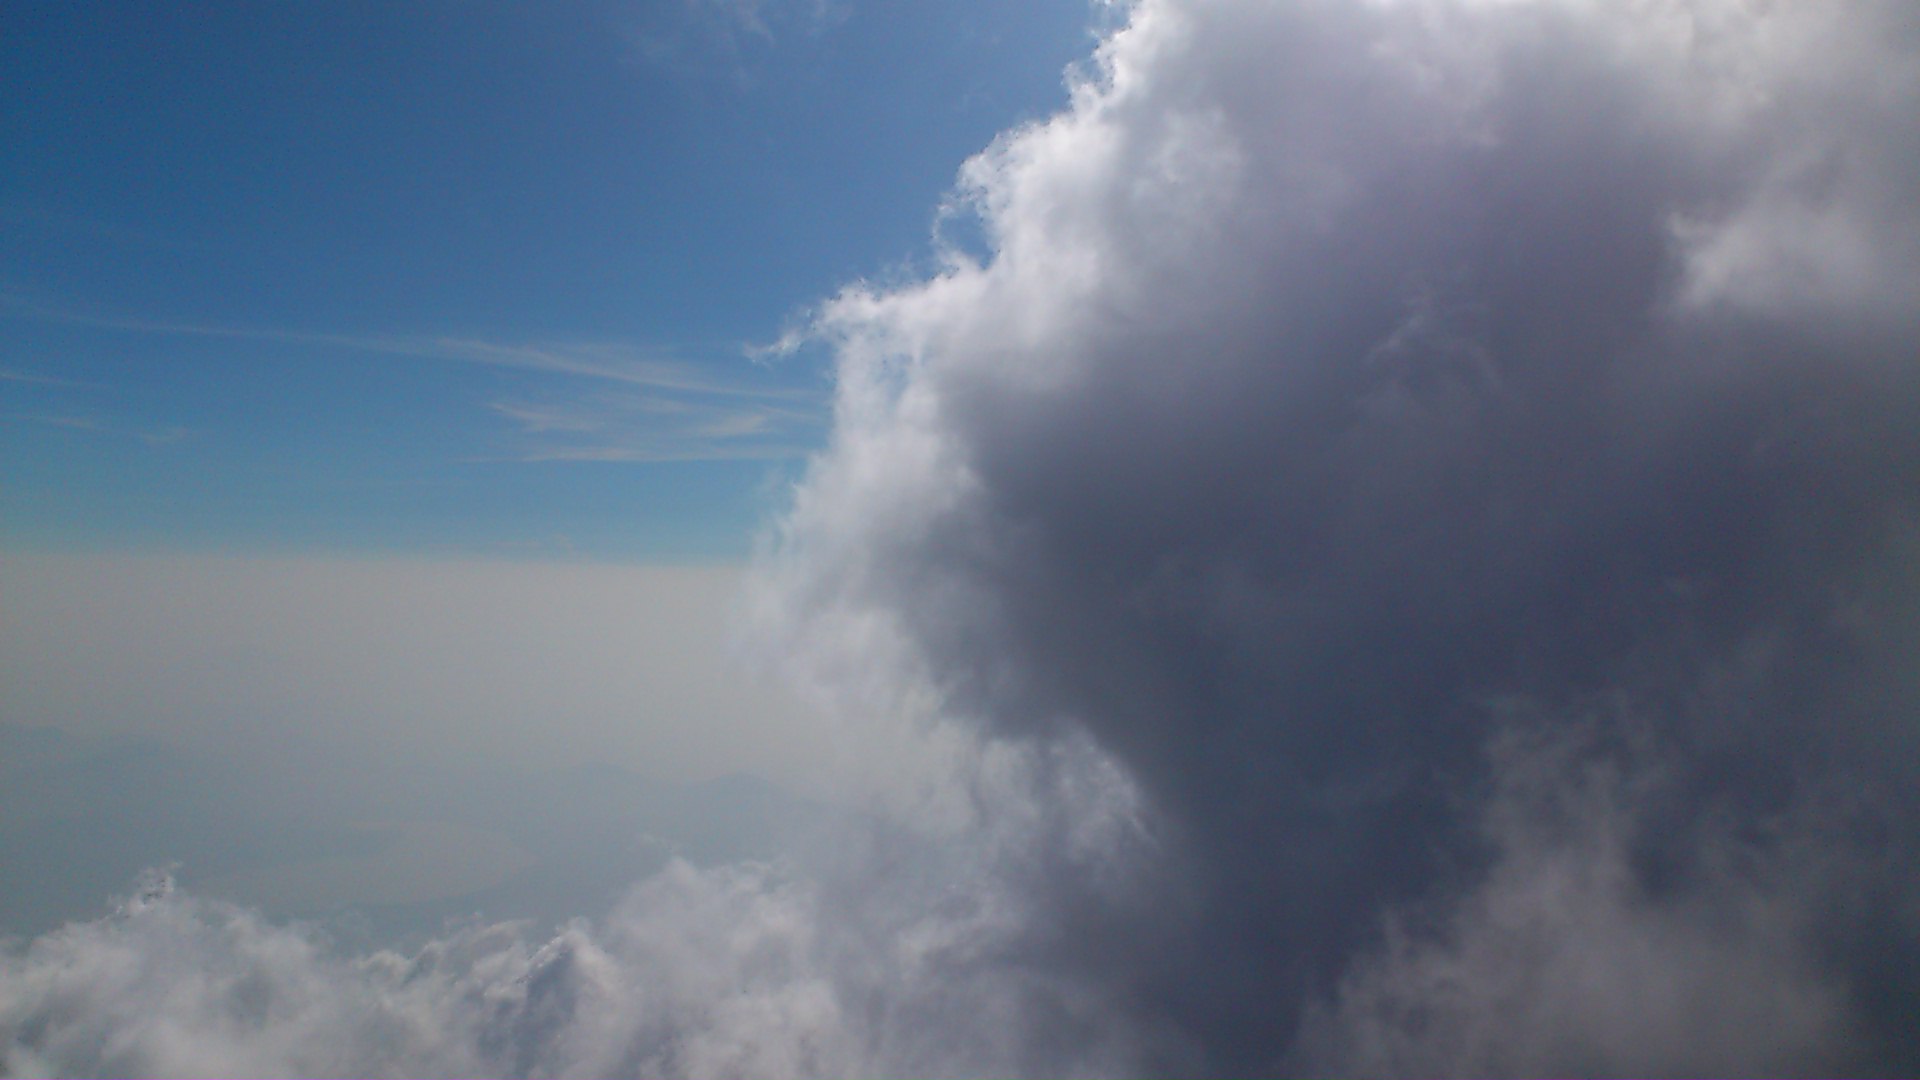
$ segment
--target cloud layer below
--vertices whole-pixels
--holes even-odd
[[[798,677],[833,705],[843,739],[920,741],[913,769],[889,752],[889,821],[854,826],[782,869],[671,870],[598,924],[576,923],[542,946],[510,927],[461,930],[414,957],[336,958],[302,932],[164,892],[15,950],[0,975],[5,1071],[781,1075],[1348,1072],[1376,1074],[1914,1072],[1920,998],[1920,743],[1909,720],[1920,693],[1920,207],[1920,15],[1908,4],[1308,2],[1141,0],[1109,37],[1061,114],[1008,133],[965,167],[956,204],[979,217],[987,256],[956,251],[926,280],[852,287],[822,307],[811,330],[840,356],[834,430],[770,547],[757,607]]]

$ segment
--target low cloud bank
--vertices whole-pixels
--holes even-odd
[[[151,871],[112,915],[11,945],[0,973],[0,1072],[10,1075],[826,1076],[1123,1072],[1142,1057],[1141,1033],[1127,1029],[1114,991],[1076,982],[1030,951],[1033,867],[1077,864],[1097,878],[1091,858],[1113,844],[1033,845],[1033,800],[1018,819],[937,842],[888,826],[850,828],[801,875],[792,867],[753,862],[704,870],[677,859],[599,920],[575,920],[549,935],[524,922],[454,926],[416,951],[350,955],[309,924],[276,924],[242,907],[190,896],[165,872]],[[1051,786],[1017,767],[983,770],[1027,794]]]
[[[670,871],[601,923],[575,925],[544,946],[499,927],[456,933],[415,958],[334,959],[298,932],[177,896],[23,945],[0,972],[0,1035],[8,1071],[818,1074],[1916,1072],[1920,1002],[1920,742],[1910,721],[1920,685],[1920,205],[1920,14],[1909,4],[1141,1],[1105,41],[1062,114],[1008,133],[965,168],[952,212],[979,216],[988,256],[955,251],[924,281],[850,287],[808,329],[839,350],[835,428],[770,547],[757,604],[799,678],[833,704],[843,737],[884,742],[909,723],[936,749],[892,785],[896,822],[856,829],[786,870]],[[176,1007],[157,1001],[163,982],[191,986]]]

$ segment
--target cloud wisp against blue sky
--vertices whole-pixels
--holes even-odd
[[[913,13],[814,3],[700,3],[469,12],[437,7],[323,12],[238,5],[100,13],[54,4],[15,7],[0,62],[10,169],[0,185],[1,366],[24,377],[0,382],[0,480],[13,494],[0,517],[0,543],[37,547],[499,552],[526,539],[493,505],[520,504],[603,558],[740,559],[772,504],[762,495],[822,443],[826,378],[818,357],[755,364],[745,354],[847,278],[885,274],[926,247],[926,219],[963,157],[998,129],[1060,101],[1060,68],[1085,42],[1082,4],[933,4]],[[79,435],[193,431],[170,455]],[[562,412],[576,418],[569,431],[514,419]],[[394,374],[379,361],[406,357],[447,362]],[[395,483],[416,491],[398,502],[363,495]],[[84,402],[60,393],[83,381],[107,389]],[[645,395],[608,397],[594,380],[645,389]]]
[[[818,445],[826,420],[826,388],[760,364],[683,361],[663,349],[638,349],[614,344],[498,343],[469,339],[319,334],[267,329],[164,323],[39,310],[4,297],[16,317],[131,335],[137,350],[141,337],[208,339],[242,349],[288,345],[326,360],[339,355],[385,357],[400,361],[478,365],[553,377],[528,390],[541,397],[491,401],[484,406],[509,422],[527,439],[521,447],[488,454],[475,448],[466,460],[686,462],[757,459],[797,460]],[[42,389],[43,396],[54,397],[53,391],[99,389],[97,385],[16,372],[11,379]],[[109,430],[103,422],[53,417],[40,419],[90,430]],[[594,384],[613,384],[632,392],[612,395]]]

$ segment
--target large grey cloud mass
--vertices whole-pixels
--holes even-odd
[[[1920,728],[1920,8],[1904,3],[1143,0],[1128,9],[1059,115],[1009,133],[966,167],[950,214],[978,216],[986,250],[954,246],[926,279],[848,288],[808,328],[838,350],[837,418],[772,545],[761,599],[795,666],[851,715],[921,716],[945,733],[945,816],[868,832],[785,880],[742,870],[645,884],[623,910],[536,949],[503,930],[452,937],[418,959],[328,960],[299,934],[178,897],[30,944],[0,974],[0,1042],[7,1070],[822,1074],[1354,1072],[1372,1074],[1920,1072]],[[160,977],[211,988],[152,1020],[137,995]]]

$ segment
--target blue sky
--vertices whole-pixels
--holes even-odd
[[[651,0],[629,4],[7,5],[0,58],[0,546],[16,550],[357,552],[691,561],[739,558],[824,433],[829,386],[822,358],[805,354],[757,363],[747,355],[850,279],[897,274],[928,256],[930,222],[960,163],[1009,126],[1062,104],[1062,69],[1087,52],[1093,10],[1084,0],[864,4],[854,0]]]

